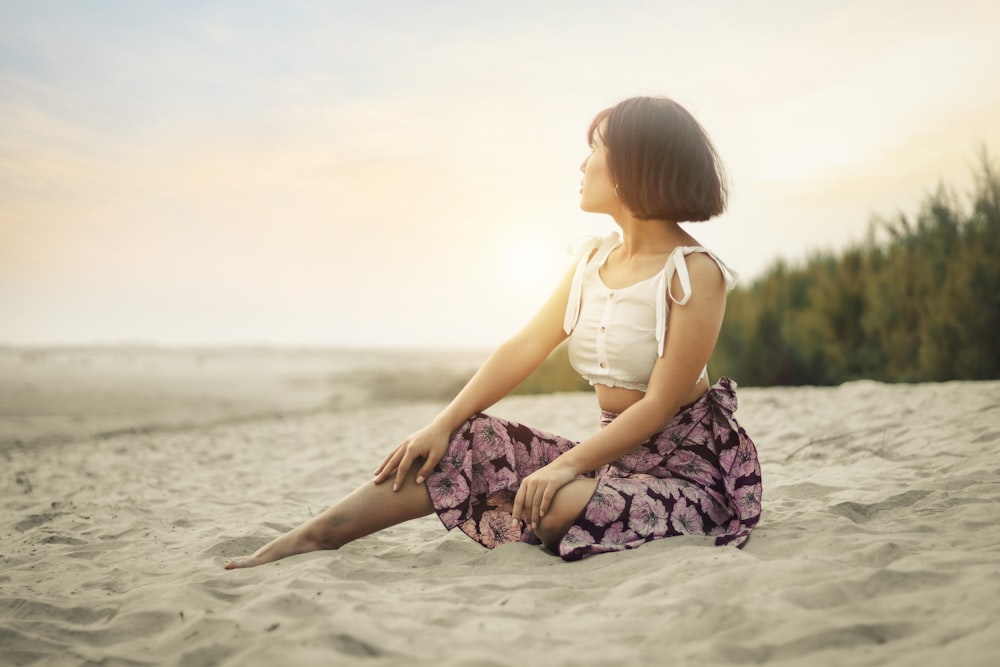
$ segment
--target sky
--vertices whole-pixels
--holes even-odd
[[[615,230],[612,219],[579,211],[579,166],[587,153],[585,131],[596,112],[632,95],[668,95],[689,109],[708,131],[726,166],[731,188],[729,211],[715,220],[686,228],[750,282],[780,258],[793,262],[864,240],[872,216],[910,215],[940,182],[967,194],[981,148],[1000,153],[1000,3],[993,0],[735,1],[523,1],[135,1],[0,0],[0,344],[148,343],[166,345],[260,344],[377,347],[485,348],[503,342],[535,312],[573,261],[568,249],[585,237]]]

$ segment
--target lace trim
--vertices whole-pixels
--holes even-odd
[[[622,388],[639,391],[645,393],[648,389],[648,384],[637,382],[626,381],[603,376],[594,378],[582,376],[592,386],[601,385],[616,388]]]
[[[648,383],[636,382],[612,378],[604,376],[592,376],[590,377],[580,374],[592,386],[601,385],[616,388],[622,388],[639,391],[645,393],[648,389]],[[708,369],[706,365],[694,384],[696,385],[708,376]]]

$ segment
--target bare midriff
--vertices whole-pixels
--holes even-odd
[[[629,407],[644,397],[644,392],[637,390],[596,384],[594,386],[600,408],[605,411],[618,414],[622,413]],[[704,395],[710,386],[707,377],[702,377],[681,402],[681,406],[694,402]]]

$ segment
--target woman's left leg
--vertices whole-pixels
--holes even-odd
[[[430,514],[433,509],[426,486],[415,482],[418,466],[413,466],[404,484],[394,493],[391,483],[376,484],[369,480],[329,509],[269,543],[251,555],[229,560],[224,565],[226,570],[254,567],[290,556],[318,550],[334,550],[352,541],[396,524]]]
[[[540,520],[534,532],[548,549],[557,553],[559,544],[570,528],[584,510],[592,497],[599,481],[593,478],[578,478],[561,488],[554,496],[548,512]]]

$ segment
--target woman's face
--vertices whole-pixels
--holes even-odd
[[[590,153],[580,166],[583,176],[581,183],[581,197],[580,206],[583,211],[612,214],[618,211],[620,205],[607,164],[607,149],[603,140],[602,135],[606,127],[606,122],[600,124],[594,133]]]

